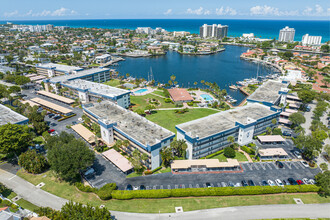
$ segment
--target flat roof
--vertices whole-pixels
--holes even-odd
[[[289,117],[289,116],[294,113],[289,112],[281,112],[280,114],[281,116],[285,116]]]
[[[300,101],[302,100],[298,97],[293,95],[289,95],[288,93],[287,98],[289,99],[293,99],[299,101]]]
[[[292,124],[292,123],[289,119],[279,118],[279,123],[288,124]]]
[[[114,149],[111,149],[102,153],[103,155],[104,156],[114,164],[120,169],[124,172],[126,172],[132,169],[133,169],[133,167],[129,160],[127,159]]]
[[[266,135],[262,136],[257,136],[257,138],[258,138],[260,142],[283,142],[286,140],[280,135]]]
[[[83,108],[100,118],[98,119],[108,124],[116,123],[116,129],[118,129],[145,146],[152,146],[160,142],[164,139],[175,135],[174,133],[162,127],[131,111],[121,107],[109,101],[103,101],[99,103],[89,104]]]
[[[0,125],[4,125],[8,123],[15,124],[22,122],[26,120],[28,120],[28,118],[16,112],[5,106],[1,104],[0,105]]]
[[[269,80],[268,81],[264,83],[256,89],[256,91],[249,96],[248,99],[257,101],[264,102],[275,103],[276,101],[279,97],[280,96],[279,91],[281,91],[282,88],[287,88],[288,84],[285,84],[279,81]]]
[[[96,94],[113,98],[115,97],[129,93],[131,92],[127,90],[114,87],[103,84],[92,82],[85,80],[79,79],[75,79],[77,80],[67,81],[62,83],[63,86],[67,86],[72,88],[75,89],[87,90],[92,93]]]
[[[58,71],[66,72],[79,71],[84,69],[76,66],[72,66],[60,64],[51,63],[47,63],[45,64],[39,64],[35,66],[38,68],[45,68],[47,69],[54,68]]]
[[[40,98],[34,98],[30,100],[36,103],[54,110],[63,114],[67,114],[71,112],[72,112],[72,110],[61,106],[50,102]]]
[[[284,149],[282,148],[267,148],[265,149],[259,149],[258,154],[259,152],[260,156],[288,156],[288,155]]]
[[[276,113],[266,106],[258,103],[249,103],[247,105],[233,109],[217,113],[195,120],[181,124],[177,125],[178,128],[186,132],[190,137],[194,138],[198,137],[200,138],[204,138],[236,127],[236,122],[240,123],[245,125],[251,123],[250,119],[257,120],[271,115]]]
[[[168,91],[170,94],[170,95],[174,102],[181,101],[189,101],[193,100],[192,96],[188,93],[186,89],[180,88],[174,88],[172,89],[168,89]]]
[[[91,144],[94,143],[95,143],[95,138],[96,136],[89,130],[84,126],[81,124],[77,124],[70,127],[76,132],[86,141]]]
[[[67,104],[73,104],[75,101],[72,99],[61,96],[53,93],[42,90],[36,92],[39,93],[37,94],[43,95],[56,100],[63,102]]]
[[[235,167],[240,166],[238,161],[235,159],[227,159],[227,162],[221,162],[217,159],[201,159],[197,160],[174,160],[171,164],[171,169],[187,169],[192,167],[193,166],[204,166],[208,168],[218,168]]]
[[[299,111],[291,109],[290,109],[285,109],[285,112],[291,113],[295,113]]]
[[[79,79],[86,76],[95,74],[100,72],[109,71],[111,70],[108,68],[91,68],[93,69],[84,70],[74,73],[67,75],[63,75],[54,77],[49,79],[50,82],[53,83],[60,83],[66,81],[74,80],[75,79]]]
[[[40,106],[40,105],[36,103],[29,100],[20,100],[21,103],[24,104],[28,103],[31,107],[36,106]]]

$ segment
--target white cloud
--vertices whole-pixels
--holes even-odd
[[[11,17],[18,15],[18,11],[16,10],[12,12],[6,12],[4,13],[4,17],[8,18]]]
[[[262,6],[255,6],[251,8],[250,9],[250,13],[251,15],[270,16],[295,16],[299,15],[299,11],[298,10],[292,11],[282,11],[277,8],[266,5]]]
[[[200,7],[200,8],[194,10],[190,8],[189,8],[186,10],[186,14],[190,14],[201,15],[210,15],[211,13],[211,11],[203,8],[204,7]]]
[[[330,14],[330,8],[328,8],[325,10],[324,11],[323,7],[317,4],[314,8],[312,7],[307,6],[305,9],[306,10],[303,10],[302,14],[306,16],[329,16]]]
[[[167,15],[168,15],[172,14],[173,10],[171,9],[169,9],[162,14]]]
[[[237,15],[237,11],[235,9],[228,7],[224,8],[223,6],[219,8],[216,8],[216,14],[219,15]]]
[[[51,16],[64,16],[77,14],[77,12],[76,11],[65,8],[62,7],[62,8],[56,10],[51,13]]]

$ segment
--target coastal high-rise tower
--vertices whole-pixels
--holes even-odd
[[[210,38],[221,39],[225,37],[227,37],[228,30],[228,26],[226,25],[216,24],[210,25],[204,24],[204,25],[200,27],[200,37],[203,38]]]
[[[279,35],[279,39],[277,39],[281,42],[293,42],[294,40],[295,33],[295,29],[293,28],[289,28],[287,25],[285,28],[281,29]]]
[[[319,45],[321,44],[322,36],[310,36],[309,34],[305,34],[302,38],[302,45],[306,46],[307,45]]]

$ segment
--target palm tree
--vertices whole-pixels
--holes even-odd
[[[131,75],[129,73],[126,73],[126,78],[127,78]]]
[[[126,149],[130,144],[131,143],[127,140],[124,140],[122,143],[122,147],[123,145]]]
[[[233,144],[235,140],[236,139],[232,136],[229,136],[227,139],[227,141],[232,143]]]
[[[173,159],[174,159],[172,151],[169,147],[165,147],[167,148],[163,148],[160,153],[161,155],[162,160],[165,167],[168,167]]]
[[[205,82],[205,80],[201,80],[201,84],[204,84]]]

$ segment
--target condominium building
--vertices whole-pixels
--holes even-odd
[[[165,147],[169,146],[175,137],[174,133],[158,125],[135,113],[109,101],[103,101],[99,103],[90,103],[83,106],[83,110],[86,115],[91,118],[91,120],[99,124],[101,129],[101,136],[104,141],[109,144],[113,144],[118,140],[129,140],[129,146],[122,146],[122,150],[126,152],[128,155],[132,156],[133,151],[136,149],[142,153],[147,155],[148,159],[143,163],[150,169],[155,169],[161,165],[161,159],[160,150]]]
[[[79,98],[82,103],[92,102],[96,102],[100,100],[107,100],[117,104],[124,108],[128,108],[130,105],[130,91],[98,83],[88,81],[79,79],[67,81],[61,83],[62,88],[64,88],[62,94],[67,97],[75,99]]]
[[[210,25],[204,24],[204,25],[200,27],[200,37],[203,38],[210,38],[221,39],[225,37],[227,37],[228,31],[228,26],[226,25],[216,24]]]
[[[78,72],[83,70],[83,68],[78,67],[52,63],[47,63],[43,64],[40,63],[36,65],[37,74],[43,75],[49,77],[53,77],[66,74],[70,74]]]
[[[22,125],[24,124],[28,124],[29,119],[26,117],[16,112],[5,106],[1,104],[0,105],[0,126],[4,125],[8,123],[14,124],[18,124]]]
[[[186,155],[188,159],[198,159],[200,158],[216,152],[232,144],[228,140],[228,136],[233,136],[238,144],[245,145],[252,142],[254,136],[265,132],[267,127],[272,127],[276,126],[272,122],[273,119],[278,119],[280,114],[281,109],[276,107],[270,107],[257,103],[250,103],[245,106],[221,112],[205,117],[185,123],[176,126],[177,132],[177,140],[185,140],[188,146]]]
[[[305,34],[302,38],[302,44],[303,46],[312,45],[320,45],[322,40],[322,36],[310,36],[309,34]]]
[[[295,33],[295,29],[293,28],[289,28],[287,25],[285,28],[281,29],[279,35],[279,39],[277,39],[281,42],[293,42],[294,40]]]

